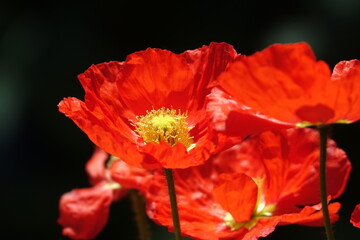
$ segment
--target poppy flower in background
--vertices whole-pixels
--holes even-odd
[[[130,189],[135,189],[139,191],[144,194],[147,188],[149,183],[153,180],[152,175],[155,170],[149,170],[141,168],[134,167],[129,165],[123,161],[118,159],[112,163],[110,169],[109,167],[111,179],[116,182],[120,184],[123,188]]]
[[[109,161],[109,155],[100,148],[96,148],[92,156],[86,165],[86,169],[90,181],[93,186],[89,188],[75,189],[62,195],[59,204],[59,210],[60,214],[58,222],[63,228],[63,235],[67,236],[72,239],[94,239],[103,229],[108,221],[110,206],[112,202],[120,199],[126,195],[131,186],[135,186],[140,189],[140,185],[134,184],[139,181],[146,185],[146,179],[142,177],[140,170],[130,167],[117,158],[111,157]],[[120,162],[124,164],[121,165],[121,171],[124,176],[127,176],[125,184],[127,187],[123,186],[121,181],[112,180],[110,170],[106,166],[112,167],[115,164],[119,165]],[[137,174],[132,174],[135,170]],[[130,184],[132,180],[134,183]]]
[[[351,216],[350,222],[352,223],[354,227],[360,228],[360,204],[357,204]]]
[[[89,183],[90,181],[91,185],[95,185],[100,182],[106,179],[107,170],[106,166],[107,162],[109,159],[109,155],[103,150],[101,148],[95,147],[95,149],[90,159],[86,162],[85,169],[87,174],[89,178]]]
[[[238,101],[263,115],[271,117],[283,122],[299,126],[306,126],[320,123],[324,124],[337,123],[351,123],[360,119],[360,64],[359,60],[341,61],[335,66],[332,73],[328,65],[322,61],[317,61],[312,50],[307,43],[296,43],[294,44],[274,44],[263,50],[247,57],[239,58],[228,66],[227,70],[221,75],[218,80],[221,87]]]
[[[94,239],[102,230],[105,226],[108,220],[110,207],[114,197],[112,188],[107,188],[105,183],[100,183],[91,188],[76,189],[63,195],[59,203],[60,215],[58,223],[63,226],[62,234],[72,239]]]
[[[59,110],[74,121],[88,136],[94,143],[109,153],[122,159],[131,165],[148,169],[161,168],[183,168],[202,164],[226,139],[221,137],[217,138],[210,125],[210,121],[205,108],[206,95],[209,94],[217,76],[225,69],[228,63],[238,56],[232,46],[225,43],[212,43],[198,49],[186,51],[180,54],[175,54],[167,50],[149,49],[130,54],[124,62],[113,61],[92,66],[78,77],[85,91],[85,102],[72,97],[66,98],[59,103]]]
[[[92,156],[86,165],[86,169],[90,181],[93,186],[89,188],[75,189],[62,195],[59,204],[59,210],[60,214],[58,222],[63,228],[63,235],[67,236],[72,239],[93,239],[100,233],[106,224],[109,216],[110,204],[117,199],[124,195],[126,190],[122,189],[120,185],[112,181],[106,176],[110,174],[104,165],[108,159],[109,155],[100,148],[96,148]]]
[[[266,132],[252,137],[212,158],[203,165],[182,170],[175,170],[174,174],[182,233],[194,239],[255,239],[266,236],[275,230],[276,225],[297,224],[312,226],[323,226],[319,193],[318,172],[319,165],[318,134],[315,130],[305,128],[284,130],[276,132]],[[336,198],[343,192],[351,169],[351,165],[344,151],[338,148],[333,140],[329,139],[327,149],[328,158],[327,165],[328,178],[327,185],[329,195],[328,200]],[[146,197],[148,217],[172,230],[171,212],[164,177],[159,170],[154,176],[154,180],[149,183]],[[329,204],[331,222],[335,222],[338,218],[337,213],[341,205],[335,202]]]

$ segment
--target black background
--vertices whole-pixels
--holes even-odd
[[[58,112],[57,104],[64,97],[72,96],[83,99],[83,91],[76,76],[93,64],[113,60],[123,61],[128,54],[151,47],[167,49],[177,53],[207,45],[212,41],[223,41],[233,45],[239,53],[250,54],[276,42],[288,42],[307,41],[313,48],[318,58],[324,60],[332,67],[339,61],[360,58],[360,1],[353,0],[283,1],[194,1],[190,3],[182,1],[153,2],[125,1],[118,0],[94,3],[36,2],[0,1],[0,8],[0,174],[1,185],[0,224],[0,235],[2,239],[67,239],[61,236],[61,229],[56,222],[58,215],[58,202],[60,195],[74,188],[88,187],[84,164],[92,154],[93,145],[71,120]],[[360,200],[358,183],[360,179],[360,123],[350,125],[334,126],[333,137],[347,153],[353,164],[353,169],[347,189],[339,200],[344,205],[340,212],[341,217],[335,228],[337,239],[359,239],[360,230],[353,227],[349,222],[351,211]],[[109,223],[97,239],[136,239],[128,199],[112,205]],[[322,229],[294,226],[284,226],[276,229],[267,239],[325,239]],[[170,239],[165,230],[154,225],[154,239]]]

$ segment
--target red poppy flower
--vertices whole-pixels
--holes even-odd
[[[109,153],[122,159],[131,165],[150,169],[162,167],[167,168],[184,168],[201,164],[216,150],[216,144],[225,139],[216,139],[214,144],[210,140],[214,138],[205,109],[205,97],[210,91],[210,86],[214,85],[216,78],[237,55],[232,46],[224,43],[212,43],[208,46],[178,54],[164,50],[156,49],[149,49],[131,54],[124,62],[110,62],[91,66],[85,73],[79,75],[79,79],[86,93],[84,102],[74,98],[67,98],[60,102],[59,110],[72,119],[89,137],[96,144]]]
[[[225,72],[219,76],[219,83],[223,89],[242,103],[260,113],[294,125],[303,126],[321,123],[326,124],[340,122],[353,122],[360,119],[360,64],[359,60],[341,61],[336,65],[332,73],[325,62],[316,60],[313,51],[306,43],[297,43],[295,44],[275,44],[248,57],[239,58],[229,66]]]
[[[121,199],[127,192],[128,188],[121,186],[121,181],[117,182],[111,179],[110,170],[104,165],[109,158],[109,155],[100,148],[96,148],[94,153],[86,165],[86,169],[93,187],[88,188],[76,189],[64,194],[60,199],[59,208],[60,214],[58,222],[63,228],[63,235],[67,236],[72,239],[93,239],[100,233],[106,224],[109,216],[110,204],[114,201]],[[130,173],[134,171],[131,167],[124,165],[121,172],[131,179]],[[113,162],[123,162],[118,159],[110,158],[110,165],[108,161],[107,165],[111,166]],[[132,176],[139,180],[139,174]],[[147,182],[143,179],[144,184]]]
[[[351,216],[350,222],[354,225],[352,226],[354,226],[358,228],[360,228],[360,204],[356,205],[356,206]]]
[[[247,140],[223,152],[203,165],[183,170],[174,171],[181,227],[183,234],[196,239],[243,239],[252,240],[267,236],[275,229],[276,225],[297,224],[312,226],[322,226],[322,217],[318,183],[319,154],[318,147],[318,133],[311,129],[290,129],[282,132],[265,132],[259,135],[251,137]],[[327,154],[328,152],[327,172],[329,176],[327,184],[329,199],[338,197],[344,190],[351,166],[344,152],[337,147],[334,141],[328,140]],[[159,171],[148,186],[147,197],[147,209],[149,217],[172,230],[171,212],[164,178]],[[339,203],[329,203],[329,210],[332,223],[338,219],[337,211],[341,208]]]
[[[58,223],[63,226],[63,235],[70,237],[72,239],[94,239],[103,229],[107,222],[109,214],[109,207],[113,200],[113,189],[107,188],[105,183],[100,183],[92,188],[76,189],[63,195],[60,201],[60,216],[58,220]]]

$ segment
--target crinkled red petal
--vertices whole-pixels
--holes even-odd
[[[353,225],[355,227],[360,228],[360,204],[357,204],[355,208],[351,215],[350,221]]]
[[[285,178],[276,180],[276,187],[282,196],[278,204],[279,208],[282,204],[284,209],[292,210],[290,206],[305,205],[311,205],[320,202],[319,183],[319,139],[317,131],[310,129],[291,129],[281,134],[278,142],[282,144],[278,156],[283,156],[282,161],[278,163],[283,166],[289,165],[284,172]],[[328,139],[327,152],[327,193],[336,198],[344,191],[351,169],[351,164],[344,151],[338,148],[333,140]],[[268,170],[274,172],[274,177],[282,171],[280,165],[268,164]],[[267,162],[271,163],[271,158]]]
[[[256,112],[252,109],[242,104],[223,91],[215,87],[208,96],[207,110],[211,116],[214,125],[216,130],[230,136],[237,136],[243,138],[253,134],[257,134],[269,130],[277,130],[291,127],[291,124],[285,123],[269,117],[260,114]]]
[[[219,181],[213,190],[213,197],[216,202],[220,204],[223,209],[231,214],[234,219],[238,222],[244,222],[250,220],[254,211],[257,201],[258,187],[254,180],[248,176],[244,174],[223,174],[219,176]]]
[[[90,180],[91,185],[95,185],[105,179],[105,164],[109,156],[105,151],[100,148],[96,147],[94,152],[90,159],[88,161],[85,166],[85,168]]]
[[[251,137],[239,145],[220,154],[218,158],[223,158],[222,163],[225,163],[227,158],[232,158],[231,167],[243,172],[252,177],[266,176],[264,188],[267,203],[277,203],[276,213],[281,214],[298,210],[297,205],[311,205],[320,202],[319,183],[319,141],[317,131],[305,128],[303,129],[291,129],[275,132],[265,132],[259,135]],[[327,190],[335,199],[344,191],[351,169],[351,164],[343,150],[337,148],[335,142],[329,139],[327,149],[328,154],[327,165]]]
[[[360,61],[355,59],[348,61],[342,61],[337,64],[334,68],[332,76],[331,76],[333,84],[333,89],[340,89],[337,95],[333,96],[334,100],[334,109],[336,109],[334,119],[339,120],[346,120],[352,122],[359,120],[360,110],[360,100],[359,96],[360,90]]]
[[[103,229],[107,222],[109,214],[109,207],[113,199],[113,193],[111,189],[107,189],[103,183],[100,183],[91,188],[76,189],[63,195],[60,200],[59,206],[60,216],[58,222],[63,228],[63,235],[65,235],[72,239],[94,239]]]
[[[173,172],[178,204],[179,213],[181,228],[184,235],[201,239],[220,239],[220,236],[224,236],[233,235],[230,229],[223,224],[223,219],[226,212],[222,209],[214,201],[212,197],[213,182],[208,179],[217,175],[209,161],[203,165],[182,170],[174,170]],[[170,231],[173,231],[173,226],[169,199],[165,177],[163,172],[159,170],[153,174],[154,178],[149,184],[146,192],[147,204],[147,212],[149,217],[156,222],[160,224],[168,227]]]
[[[281,220],[280,225],[291,224],[299,224],[309,226],[322,226],[324,225],[322,212],[321,208],[321,204],[316,204],[318,205],[310,206],[306,206],[298,213],[293,213],[281,215]],[[330,203],[328,206],[329,214],[331,223],[333,223],[337,221],[339,217],[338,214],[337,214],[341,206],[341,204],[337,202],[333,202],[335,203]]]
[[[130,129],[127,127],[120,126],[115,126],[107,119],[105,115],[102,115],[95,111],[90,111],[84,103],[74,98],[67,98],[59,103],[59,110],[72,119],[77,124],[79,128],[83,130],[94,143],[99,146],[107,152],[122,159],[126,158],[128,163],[135,166],[141,167],[144,165],[147,167],[159,166],[159,164],[150,156],[144,153],[139,152],[136,144],[133,138],[128,138],[123,134],[127,131],[130,136]],[[134,132],[131,133],[135,136]]]
[[[359,101],[360,91],[360,83],[359,78],[360,72],[357,60],[353,60],[348,63],[341,63],[335,68],[333,77],[326,63],[316,60],[311,48],[305,43],[296,43],[294,44],[275,44],[248,57],[237,60],[228,67],[227,71],[220,75],[219,80],[221,86],[229,93],[242,103],[267,116],[286,122],[294,124],[306,121],[314,123],[331,123],[341,120],[355,121],[360,119]]]
[[[255,226],[247,231],[242,235],[241,235],[237,238],[234,239],[238,240],[256,240],[260,237],[265,237],[275,230],[275,228],[278,224],[281,218],[277,217],[273,217],[266,219],[267,218],[260,219]]]
[[[148,170],[141,168],[134,167],[125,163],[125,162],[119,159],[113,162],[110,167],[111,177],[112,180],[117,182],[123,187],[129,189],[135,189],[144,192],[147,186],[147,185],[152,178],[152,172]]]

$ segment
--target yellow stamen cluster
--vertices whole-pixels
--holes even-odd
[[[181,113],[179,109],[178,111],[172,109],[162,108],[161,109],[148,111],[145,116],[137,116],[138,121],[134,125],[136,129],[135,130],[143,139],[147,143],[153,143],[157,144],[163,141],[174,147],[178,143],[183,143],[188,150],[192,148],[193,144],[193,137],[190,136],[189,132],[192,127],[188,127],[187,118],[187,113]]]

